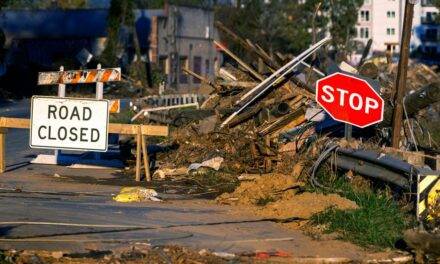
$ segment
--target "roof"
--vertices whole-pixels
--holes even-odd
[[[51,9],[49,10],[6,10],[0,13],[0,25],[8,39],[41,38],[97,38],[106,36],[108,9],[79,9],[73,10]],[[139,35],[148,36],[151,30],[151,26],[149,21],[152,16],[163,16],[163,10],[135,10],[135,14],[137,19],[136,26]]]

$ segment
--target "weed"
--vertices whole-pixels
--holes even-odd
[[[359,207],[358,209],[343,210],[331,208],[323,212],[316,214],[312,217],[312,223],[318,225],[325,225],[327,228],[324,233],[338,233],[340,239],[351,241],[362,246],[385,247],[395,247],[396,242],[402,238],[404,230],[410,227],[413,223],[410,216],[401,211],[399,204],[385,193],[381,193],[374,189],[370,190],[358,191],[354,191],[350,184],[346,182],[343,177],[339,177],[333,180],[323,180],[323,175],[319,175],[322,181],[333,190],[337,190],[340,195],[356,202]]]
[[[268,204],[270,202],[274,202],[275,200],[274,198],[270,196],[265,196],[267,197],[261,197],[257,200],[255,204],[258,206],[264,206]]]
[[[130,119],[134,116],[133,111],[132,113],[130,109],[125,109],[118,113],[110,114],[110,123],[121,123],[126,124],[124,123],[129,123]]]

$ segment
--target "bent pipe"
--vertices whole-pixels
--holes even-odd
[[[400,160],[394,159],[388,156],[378,156],[374,153],[365,151],[358,150],[338,149],[336,157],[336,166],[341,169],[350,170],[356,173],[381,180],[398,186],[405,190],[410,190],[410,182],[407,176],[411,174],[413,170],[412,166],[409,164]]]

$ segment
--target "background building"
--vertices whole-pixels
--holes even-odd
[[[197,79],[189,76],[182,72],[182,68],[187,68],[200,75],[205,77],[214,78],[214,65],[219,59],[219,54],[216,50],[213,41],[214,38],[219,39],[217,31],[214,25],[214,13],[212,9],[198,8],[179,6],[170,6],[165,8],[165,12],[163,16],[152,17],[152,33],[150,39],[151,44],[150,55],[151,61],[158,64],[164,74],[167,87],[174,89],[178,92],[204,92],[199,90],[201,82]]]
[[[372,53],[382,53],[386,51],[395,52],[399,53],[400,49],[399,44],[401,40],[405,3],[403,0],[364,0],[364,4],[360,9],[358,23],[356,27],[357,33],[355,40],[365,45],[371,37],[373,41],[371,49]],[[434,0],[421,0],[415,7],[414,12],[412,36],[410,49],[413,57],[417,58],[428,64],[432,64],[439,61],[440,49],[438,31],[440,26],[436,21],[436,17],[439,11],[434,5]]]
[[[50,9],[35,9],[3,10],[0,14],[0,36],[2,52],[0,59],[0,88],[7,90],[23,87],[22,95],[29,96],[35,93],[37,81],[37,72],[42,71],[58,70],[59,65],[64,65],[66,70],[93,67],[100,62],[100,56],[105,46],[107,38],[107,21],[109,10],[105,8],[71,9],[60,9],[55,7]],[[214,64],[218,59],[219,54],[216,50],[212,40],[217,33],[214,27],[214,14],[212,9],[175,6],[167,6],[163,9],[154,9],[134,10],[135,24],[140,49],[143,57],[148,54],[151,61],[158,64],[164,74],[165,88],[178,93],[195,92],[210,93],[199,89],[202,85],[200,81],[183,73],[182,68],[186,67],[203,76],[214,78]],[[136,56],[133,34],[127,27],[121,27],[118,37],[118,42],[121,50],[116,54],[119,60],[119,64],[111,67],[121,67],[125,75],[129,70],[129,66]],[[77,59],[79,53],[85,50],[94,57],[90,63],[83,65]]]

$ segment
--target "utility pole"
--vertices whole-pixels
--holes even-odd
[[[411,36],[413,16],[414,14],[414,6],[418,0],[406,0],[401,44],[400,56],[395,87],[396,87],[396,91],[394,100],[395,106],[393,115],[392,132],[392,148],[399,148],[401,125],[402,127],[403,105],[403,99],[405,94],[406,88],[407,71],[408,67],[409,48]]]

